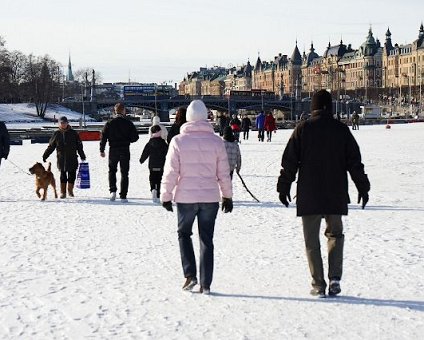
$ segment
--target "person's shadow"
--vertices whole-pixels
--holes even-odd
[[[322,298],[302,298],[294,297],[272,296],[237,294],[229,294],[216,292],[212,292],[211,295],[215,297],[227,297],[247,299],[268,300],[294,301],[303,302],[331,303],[359,305],[368,305],[384,307],[393,307],[418,311],[420,312],[424,312],[424,301],[398,300],[389,300],[357,297],[347,296],[342,296]]]

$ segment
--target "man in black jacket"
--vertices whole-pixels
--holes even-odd
[[[326,221],[325,235],[328,240],[328,261],[329,295],[336,295],[340,293],[340,281],[342,276],[344,235],[341,215],[347,215],[349,200],[347,171],[349,173],[359,192],[358,203],[362,200],[362,209],[367,204],[369,197],[370,184],[361,161],[361,155],[359,147],[347,126],[332,117],[332,97],[325,89],[314,94],[311,103],[311,119],[300,122],[294,131],[284,151],[282,159],[282,167],[277,186],[280,200],[287,208],[291,200],[290,193],[291,183],[295,180],[297,171],[299,171],[297,186],[297,215],[302,217],[304,236],[307,256],[312,279],[311,295],[325,296],[326,283],[324,276],[320,247],[319,237],[320,223],[323,216]]]
[[[129,180],[128,176],[130,163],[130,144],[137,141],[139,138],[138,133],[133,123],[125,117],[126,113],[126,109],[122,103],[115,104],[116,117],[106,123],[103,129],[100,144],[100,156],[105,158],[105,150],[106,142],[109,141],[109,180],[110,200],[113,201],[116,199],[116,193],[117,189],[116,182],[116,175],[118,163],[120,164],[121,180],[119,194],[122,202],[127,202],[127,196]]]
[[[7,159],[10,149],[10,139],[8,131],[5,124],[3,124],[5,123],[0,121],[0,163],[1,165],[1,160],[2,158]]]

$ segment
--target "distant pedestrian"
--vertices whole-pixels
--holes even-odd
[[[241,129],[241,122],[238,117],[237,114],[233,114],[232,118],[229,123],[230,126],[234,134],[234,138],[236,142],[239,142],[239,137]],[[224,132],[225,134],[225,130],[224,128]]]
[[[223,136],[223,132],[225,128],[225,127],[229,126],[230,119],[227,114],[227,113],[224,112],[221,116],[219,126],[219,135],[222,136]]]
[[[224,133],[223,138],[228,158],[230,169],[230,174],[231,180],[233,177],[233,173],[235,169],[238,174],[240,172],[241,166],[241,157],[240,148],[236,140],[235,139],[233,130],[229,127],[228,127],[224,129]]]
[[[241,129],[243,133],[243,138],[244,140],[248,140],[249,138],[249,133],[252,123],[250,119],[246,113],[243,118],[241,122]]]
[[[179,134],[180,133],[180,129],[183,124],[186,123],[186,108],[184,107],[179,107],[176,112],[175,121],[172,125],[168,133],[167,141],[168,143],[169,144],[173,137]]]
[[[233,208],[232,195],[232,187],[228,159],[223,140],[215,135],[212,125],[207,120],[208,112],[202,100],[193,100],[188,107],[186,115],[187,121],[181,128],[181,133],[172,139],[166,159],[164,173],[161,186],[161,199],[163,207],[169,211],[173,211],[172,200],[177,203],[178,221],[178,236],[183,270],[186,280],[183,286],[183,290],[192,290],[197,283],[197,267],[191,237],[194,220],[197,216],[200,244],[200,293],[209,294],[213,276],[214,260],[214,248],[213,239],[215,222],[219,208],[219,202],[222,197],[222,209],[224,213],[231,212]]]
[[[117,103],[114,108],[115,113],[115,117],[106,123],[103,129],[100,144],[100,156],[104,158],[105,156],[105,147],[107,142],[109,142],[109,182],[110,200],[115,202],[117,189],[116,182],[116,175],[118,164],[119,162],[121,175],[120,190],[119,194],[122,202],[128,202],[127,197],[129,182],[130,154],[130,144],[136,142],[139,138],[136,128],[132,122],[126,118],[126,109],[122,103]]]
[[[265,116],[263,112],[260,112],[256,118],[256,127],[258,131],[258,141],[264,142],[264,134]]]
[[[61,191],[60,198],[65,199],[68,192],[69,197],[74,197],[74,193],[73,191],[76,178],[76,172],[78,168],[78,154],[83,162],[87,159],[83,149],[83,145],[79,136],[78,132],[71,127],[66,116],[62,116],[59,120],[59,129],[55,131],[49,141],[49,144],[42,157],[44,162],[46,162],[47,158],[52,154],[55,149],[57,154],[57,166],[60,171],[60,177]]]
[[[149,161],[148,165],[150,173],[149,177],[150,187],[153,202],[159,202],[160,194],[160,186],[163,174],[165,160],[168,149],[168,146],[166,142],[162,137],[160,127],[157,125],[153,125],[150,129],[151,136],[144,148],[142,154],[140,158],[140,163],[143,164],[149,157]]]
[[[352,118],[352,130],[359,130],[359,114],[354,111],[353,112],[351,120]]]
[[[341,215],[347,215],[349,202],[347,173],[348,171],[359,193],[358,198],[358,203],[362,202],[362,210],[367,203],[369,198],[370,183],[364,171],[359,147],[348,127],[332,117],[332,101],[330,93],[322,89],[314,94],[311,103],[311,118],[298,124],[287,144],[282,157],[282,167],[277,186],[280,200],[287,208],[291,199],[290,193],[291,183],[296,180],[296,175],[299,170],[297,185],[297,216],[302,216],[303,230],[307,257],[312,278],[312,287],[311,294],[324,297],[327,284],[325,280],[321,255],[319,235],[321,219],[324,218],[326,222],[325,236],[327,237],[328,255],[329,296],[341,293],[340,282],[342,276],[344,235]]]
[[[10,138],[9,133],[6,126],[4,122],[0,121],[0,163],[1,165],[1,160],[2,158],[7,159],[10,149]]]
[[[267,137],[267,142],[271,142],[272,138],[272,134],[276,132],[276,122],[271,112],[269,112],[266,116],[265,118],[264,127],[266,131]]]
[[[161,131],[161,137],[167,142],[168,132],[166,128],[162,123],[161,125],[160,117],[156,115],[152,118],[152,126],[154,126],[156,125],[160,127]]]

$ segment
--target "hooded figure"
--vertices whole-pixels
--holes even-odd
[[[148,158],[149,160],[148,165],[150,173],[149,177],[150,187],[153,202],[159,202],[160,192],[160,184],[162,179],[163,173],[163,169],[168,148],[166,141],[162,138],[160,126],[154,124],[150,129],[151,137],[145,146],[143,150],[142,154],[140,158],[140,163],[143,164]]]
[[[166,127],[161,124],[160,123],[160,117],[158,116],[154,116],[152,120],[152,126],[158,125],[160,127],[161,131],[161,137],[166,141],[167,141],[168,133]]]
[[[287,144],[282,157],[281,170],[277,186],[280,200],[285,206],[289,206],[291,183],[295,181],[298,171],[297,190],[297,215],[302,217],[303,228],[307,255],[312,279],[312,295],[325,296],[326,282],[324,278],[319,239],[319,233],[321,218],[325,218],[327,226],[325,233],[328,240],[328,260],[329,295],[335,295],[340,293],[340,280],[342,276],[344,233],[341,215],[347,215],[349,202],[347,173],[349,173],[359,192],[358,203],[362,200],[362,209],[367,204],[370,184],[362,163],[360,149],[349,129],[346,125],[333,118],[332,111],[332,97],[325,89],[314,94],[311,103],[311,118],[298,124]]]
[[[71,197],[75,196],[73,190],[76,177],[76,173],[78,166],[78,154],[83,162],[86,158],[83,148],[83,145],[79,136],[78,132],[71,127],[66,116],[62,116],[59,120],[59,129],[55,131],[53,135],[50,139],[49,144],[42,157],[44,162],[46,162],[47,158],[52,154],[55,149],[57,154],[57,166],[60,171],[61,193],[59,198],[66,198],[66,187],[68,190],[68,195]]]
[[[191,290],[198,283],[196,261],[191,238],[193,223],[197,216],[200,242],[200,293],[209,294],[212,281],[214,261],[214,252],[213,237],[216,217],[219,209],[219,200],[223,199],[222,208],[224,212],[232,212],[232,187],[228,159],[224,144],[221,138],[215,135],[212,125],[207,121],[208,113],[204,103],[200,100],[193,100],[187,108],[186,116],[187,122],[181,126],[180,133],[171,140],[165,164],[164,173],[161,186],[161,199],[163,207],[169,211],[173,211],[172,200],[177,203],[178,221],[178,237],[184,276],[186,280],[183,286],[183,290]]]
[[[230,168],[230,172],[231,180],[233,177],[233,173],[235,169],[238,174],[240,172],[241,166],[241,155],[240,148],[234,137],[234,133],[231,127],[226,127],[224,130],[223,138],[228,158]]]

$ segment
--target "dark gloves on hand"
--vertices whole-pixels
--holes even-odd
[[[225,213],[232,212],[233,208],[233,202],[231,198],[223,198],[222,205],[222,211]]]
[[[277,186],[277,190],[279,193],[279,199],[282,203],[283,205],[287,207],[289,206],[289,202],[291,202],[290,190],[291,188],[291,183],[290,183],[283,181],[283,179],[281,175],[278,180]]]
[[[172,202],[170,201],[165,201],[167,202],[163,202],[162,205],[167,211],[173,212]]]
[[[45,158],[43,158],[43,162],[46,163],[47,161],[47,159]]]
[[[369,200],[369,196],[368,193],[358,193],[358,204],[362,201],[362,209],[364,209]]]
[[[289,202],[291,202],[291,198],[290,193],[280,193],[279,196],[279,198],[282,204],[287,207],[289,206]]]

